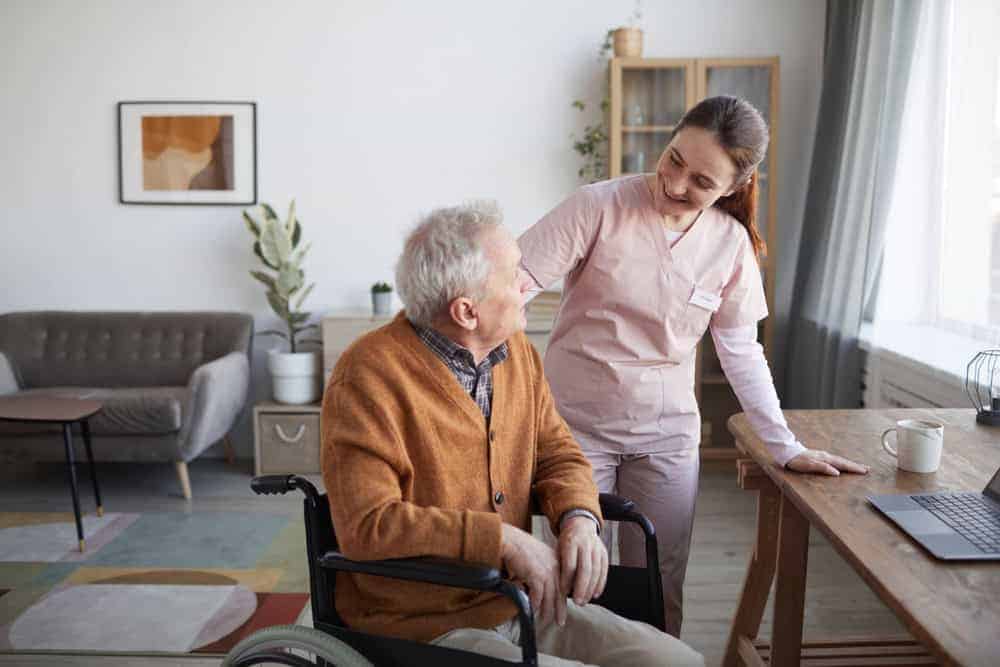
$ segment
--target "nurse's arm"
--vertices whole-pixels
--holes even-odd
[[[755,434],[765,443],[777,464],[798,472],[837,475],[842,471],[863,474],[869,472],[866,466],[821,450],[808,449],[801,444],[787,426],[762,347],[756,340],[757,325],[749,325],[724,329],[710,327],[722,368],[741,405]]]
[[[593,200],[595,196],[587,187],[579,189],[544,216],[517,239],[522,254],[521,265],[539,287],[546,288],[563,278],[586,258],[594,245],[600,225],[601,215]]]

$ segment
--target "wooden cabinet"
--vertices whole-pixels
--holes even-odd
[[[612,58],[609,69],[609,174],[612,178],[628,174],[654,172],[658,158],[684,112],[706,97],[729,95],[745,98],[761,112],[769,124],[771,138],[768,152],[759,169],[758,227],[768,246],[768,255],[760,261],[769,313],[773,313],[777,249],[776,226],[776,161],[778,138],[779,61],[777,57],[763,58],[696,59]],[[739,405],[720,367],[710,336],[706,336],[699,347],[695,383],[703,419],[702,458],[735,458],[732,437],[725,426],[728,417],[739,410]],[[761,325],[758,335],[770,363],[773,335],[773,318],[769,317]]]

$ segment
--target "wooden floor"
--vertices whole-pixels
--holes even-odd
[[[754,534],[755,494],[742,491],[736,486],[734,462],[716,462],[703,466],[699,499],[685,593],[685,615],[682,638],[705,655],[708,665],[719,665],[741,586]],[[232,466],[218,460],[198,460],[189,465],[194,501],[183,500],[171,464],[98,464],[106,511],[252,511],[295,514],[301,511],[300,496],[259,497],[250,492],[251,463],[243,460]],[[841,561],[829,544],[814,532],[811,537],[806,598],[805,636],[831,637],[904,633],[903,628],[853,571]],[[55,463],[0,470],[0,506],[5,511],[72,511],[63,468]],[[0,654],[0,666],[120,667],[127,665],[151,665],[155,667],[214,667],[219,661],[200,657],[156,657]],[[93,507],[85,473],[81,487],[86,511]],[[770,635],[770,606],[761,635]]]

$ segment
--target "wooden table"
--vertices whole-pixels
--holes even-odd
[[[72,442],[72,425],[79,422],[89,464],[90,472],[94,490],[98,516],[104,515],[92,452],[88,419],[102,409],[102,404],[98,401],[82,399],[24,396],[0,396],[0,420],[33,423],[61,423],[70,484],[80,551],[85,551],[85,544]]]
[[[741,487],[759,491],[756,542],[726,651],[724,665],[765,665],[764,655],[771,665],[944,664],[1000,666],[1000,562],[947,562],[936,560],[868,503],[865,495],[950,490],[981,491],[1000,465],[1000,428],[977,424],[972,409],[896,409],[882,410],[785,411],[790,428],[807,447],[826,450],[871,466],[869,475],[844,474],[839,477],[798,474],[775,466],[743,414],[734,415],[727,424],[745,458],[737,462]],[[901,620],[919,642],[906,638],[803,642],[802,633],[809,526],[817,527],[846,561]],[[881,450],[880,434],[900,419],[932,419],[945,423],[944,453],[937,473],[921,474],[898,471],[895,460]],[[775,577],[774,629],[771,643],[754,642]],[[809,662],[813,657],[825,655],[825,661]]]

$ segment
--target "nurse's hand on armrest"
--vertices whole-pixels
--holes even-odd
[[[503,565],[512,579],[526,586],[533,609],[542,623],[555,619],[560,626],[564,625],[566,617],[566,606],[565,597],[559,590],[559,577],[560,565],[552,548],[521,529],[503,522],[502,529],[501,557]],[[591,524],[591,532],[595,523],[589,519],[583,518]]]
[[[862,474],[867,474],[870,468],[840,456],[834,455],[822,450],[806,449],[805,451],[787,462],[784,467],[799,472],[824,474],[838,477],[841,471]]]
[[[575,516],[564,520],[560,532],[557,550],[559,555],[561,575],[560,580],[560,588],[563,596],[572,596],[576,604],[582,606],[602,594],[606,584],[609,560],[605,545],[597,533],[597,524],[593,518],[586,516]]]

